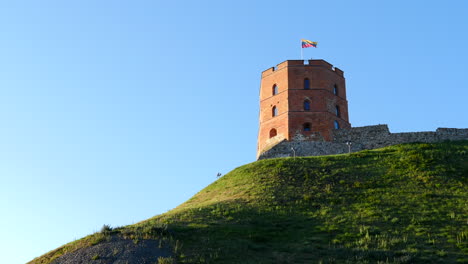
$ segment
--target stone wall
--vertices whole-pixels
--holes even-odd
[[[430,143],[448,140],[468,140],[468,129],[444,128],[439,128],[435,131],[425,132],[390,133],[387,125],[376,125],[374,126],[356,127],[348,129],[335,130],[333,136],[333,141],[329,142],[325,141],[305,141],[295,140],[289,141],[283,140],[268,150],[260,154],[258,160],[263,159],[294,156],[313,156],[339,154],[348,153],[350,147],[353,152],[368,149],[374,149],[403,143],[420,142],[425,142]],[[346,143],[351,142],[350,146]]]

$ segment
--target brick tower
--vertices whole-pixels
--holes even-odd
[[[345,79],[342,71],[323,60],[311,60],[307,62],[302,60],[288,60],[262,72],[260,95],[260,114],[259,118],[260,124],[258,137],[257,156],[283,140],[294,141],[333,141],[332,130],[351,127],[348,117],[348,107],[346,97]]]

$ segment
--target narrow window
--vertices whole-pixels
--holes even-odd
[[[340,127],[338,121],[335,120],[334,123],[334,128],[336,129],[340,129]]]
[[[303,131],[308,131],[306,132],[311,131],[311,124],[310,123],[306,123],[304,124],[303,125]]]
[[[304,89],[310,89],[310,81],[307,77],[305,80],[304,78]]]
[[[275,83],[272,88],[272,95],[274,95],[278,94],[278,87]]]
[[[333,91],[334,95],[338,95],[338,86],[335,84],[333,88]]]
[[[336,106],[335,111],[335,113],[337,117],[341,117],[340,110],[339,106]]]
[[[274,117],[278,115],[278,111],[276,106],[273,106],[272,111],[272,116]]]
[[[270,130],[270,138],[272,138],[276,136],[277,134],[277,130],[273,128],[273,129]]]
[[[304,110],[306,111],[310,111],[310,101],[309,100],[305,100],[304,103]]]

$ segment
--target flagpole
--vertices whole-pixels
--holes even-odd
[[[303,54],[302,41],[301,42],[301,60],[303,60]]]

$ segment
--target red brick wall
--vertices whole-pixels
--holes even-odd
[[[270,69],[262,73],[262,79],[260,91],[260,112],[259,116],[260,126],[258,140],[257,152],[264,149],[269,146],[271,146],[283,139],[287,138],[288,132],[288,101],[287,68],[281,66],[274,71]],[[273,139],[270,140],[270,129],[277,129],[277,136]],[[272,116],[272,109],[276,105],[279,114],[275,117]],[[272,94],[275,83],[278,87],[278,93],[275,95]]]
[[[341,128],[350,128],[349,124],[345,82],[342,71],[323,60],[310,60],[306,66],[301,60],[290,60],[279,64],[276,68],[270,68],[262,73],[260,93],[260,125],[258,139],[257,155],[284,139],[289,140],[297,139],[306,140],[324,140],[329,141],[333,140],[331,131],[334,130],[334,120],[338,121]],[[311,124],[311,132],[303,131],[303,126],[306,122]],[[304,90],[304,78],[309,78],[310,89]],[[310,111],[304,110],[304,100],[310,100]],[[274,84],[278,85],[278,95],[272,95],[272,88]],[[272,117],[272,106],[278,107],[278,116]],[[270,139],[270,132],[273,128],[277,130],[277,136]],[[336,105],[340,110],[340,117],[336,117]],[[338,96],[333,93],[335,84],[337,86]]]

